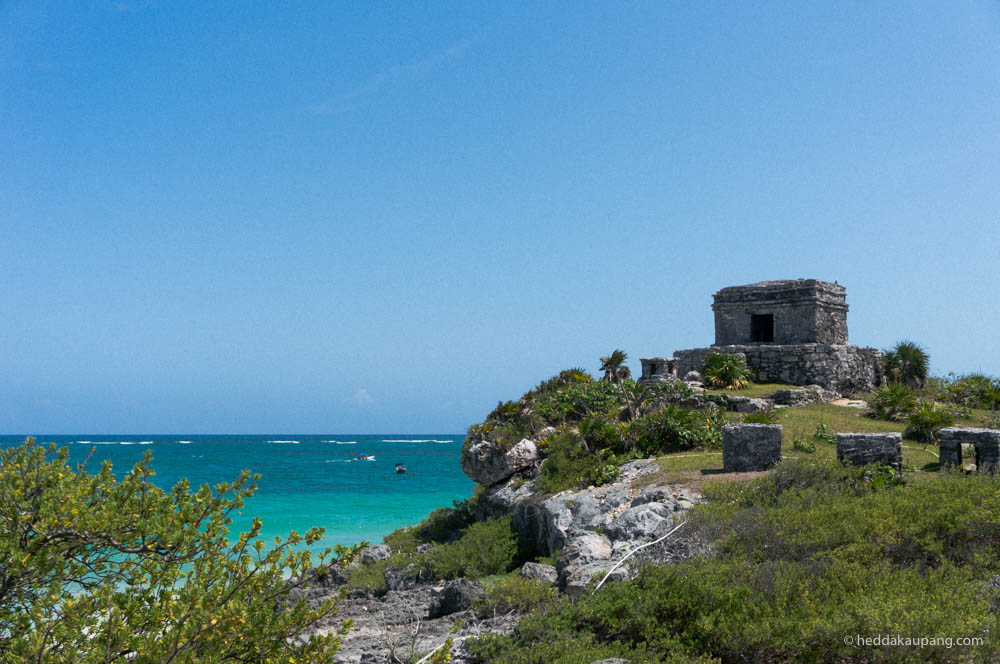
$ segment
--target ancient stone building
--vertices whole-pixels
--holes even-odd
[[[699,371],[708,353],[743,354],[757,381],[799,385],[817,385],[843,394],[870,391],[884,383],[883,354],[877,349],[848,345],[846,290],[842,285],[811,279],[760,282],[748,285],[723,288],[714,295],[715,344],[708,347],[675,351],[673,357],[642,358],[643,380],[652,382],[683,377],[688,371]]]
[[[759,282],[749,285],[724,288],[714,295],[715,329],[715,346],[722,346],[755,343],[797,344],[815,343],[837,345],[847,344],[846,303],[846,289],[838,284],[809,279]]]

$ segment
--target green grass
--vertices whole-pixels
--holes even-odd
[[[772,383],[752,383],[745,388],[735,390],[715,389],[706,389],[706,393],[717,394],[725,394],[731,396],[743,396],[753,398],[757,398],[767,396],[779,390],[792,389],[804,389],[800,386]]]
[[[836,445],[817,441],[816,451],[810,454],[793,449],[793,442],[796,437],[811,439],[819,424],[824,424],[831,433],[872,433],[903,432],[906,426],[905,422],[888,422],[867,417],[864,410],[827,404],[811,404],[806,406],[778,409],[778,424],[782,424],[782,457],[794,458],[806,456],[836,457]],[[664,475],[656,479],[668,481],[683,481],[681,476],[672,474],[690,471],[722,471],[722,453],[693,451],[664,455],[657,459]],[[903,467],[925,471],[937,471],[937,445],[925,444],[915,440],[903,438]],[[726,413],[726,417],[735,423],[739,422],[740,413]]]

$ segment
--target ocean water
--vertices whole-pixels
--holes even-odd
[[[375,543],[392,530],[417,523],[432,510],[472,496],[474,483],[461,472],[459,460],[463,436],[454,434],[428,435],[155,435],[106,435],[36,436],[38,442],[68,447],[72,466],[91,455],[86,469],[96,472],[103,460],[110,460],[117,475],[127,472],[149,450],[153,455],[154,482],[165,490],[186,477],[193,487],[233,480],[245,468],[261,475],[256,494],[248,500],[231,528],[232,536],[248,529],[255,515],[263,519],[262,536],[267,542],[295,530],[301,533],[316,525],[325,528],[325,538],[312,549],[339,544],[347,545],[364,540]],[[23,443],[24,437],[0,436],[0,448]],[[397,475],[393,465],[403,462],[408,472]],[[374,455],[375,460],[355,460],[362,454]]]

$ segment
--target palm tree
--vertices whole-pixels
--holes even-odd
[[[627,353],[620,349],[616,349],[608,356],[599,358],[602,364],[600,370],[605,372],[603,380],[607,380],[618,386],[622,394],[622,398],[629,412],[630,419],[635,419],[636,415],[635,409],[627,394],[622,381],[631,376],[630,370],[623,365],[627,358]]]
[[[889,382],[906,384],[912,388],[919,388],[923,386],[928,374],[929,357],[922,347],[911,341],[906,340],[897,342],[894,348],[885,352],[885,364],[886,372]]]
[[[631,376],[630,371],[627,367],[623,366],[628,356],[623,350],[616,349],[608,356],[599,358],[602,364],[600,370],[605,372],[604,379],[616,383]]]

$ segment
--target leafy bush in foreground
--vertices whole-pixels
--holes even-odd
[[[336,635],[298,640],[303,631],[334,613],[332,601],[312,609],[303,602],[285,608],[283,599],[290,587],[305,585],[311,561],[309,551],[295,553],[294,545],[315,543],[322,534],[317,528],[267,547],[257,538],[262,522],[255,520],[251,531],[227,540],[230,517],[254,491],[256,479],[245,471],[235,482],[191,492],[185,480],[166,492],[153,486],[149,454],[118,482],[108,461],[95,473],[69,468],[67,450],[37,446],[30,437],[24,445],[0,452],[0,662],[200,662],[329,661],[339,645]]]
[[[611,584],[573,604],[563,601],[523,619],[514,635],[486,637],[467,646],[487,663],[587,662],[600,657],[621,657],[636,662],[724,661],[849,663],[991,661],[1000,647],[1000,617],[988,607],[1000,598],[985,582],[1000,571],[1000,498],[993,479],[950,473],[921,476],[908,487],[881,481],[881,469],[844,467],[830,459],[810,458],[780,463],[772,475],[750,482],[705,486],[710,502],[695,508],[688,535],[715,541],[714,554],[663,567],[648,566],[635,581]],[[844,642],[844,636],[870,637],[881,634],[983,639],[982,645],[878,645],[857,647]]]

